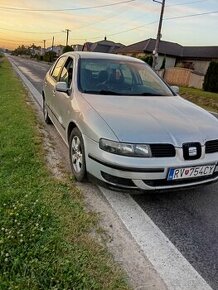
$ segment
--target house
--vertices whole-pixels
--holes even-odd
[[[181,67],[190,69],[200,74],[205,75],[210,62],[213,61],[218,61],[218,46],[183,46],[177,43],[166,41],[160,41],[158,62],[157,69],[160,69],[164,58],[166,59],[165,68],[176,67]],[[151,38],[116,50],[116,53],[138,57],[144,57],[152,54],[153,50],[154,51],[156,40]]]
[[[30,50],[30,54],[33,56],[41,55],[41,50],[42,50],[41,46],[37,46],[33,44],[27,48]]]
[[[83,46],[83,51],[99,52],[106,53],[113,53],[120,48],[126,47],[124,45],[120,43],[116,43],[112,41],[107,40],[105,36],[105,39],[101,41],[95,42],[96,43],[86,42]]]
[[[186,46],[184,47],[183,48],[183,52],[181,57],[177,57],[176,66],[178,66],[192,69],[193,70],[204,75],[206,74],[209,65],[211,61],[218,61],[218,46]]]
[[[46,48],[46,52],[53,51],[55,52],[58,57],[63,53],[64,46],[62,45],[57,45],[55,46]]]
[[[76,51],[82,51],[83,47],[83,45],[79,44],[76,44],[72,45],[73,50]]]

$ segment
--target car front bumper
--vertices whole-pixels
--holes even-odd
[[[99,180],[112,186],[113,186],[125,189],[138,189],[151,191],[152,190],[161,190],[196,186],[202,184],[218,181],[218,153],[205,154],[204,146],[202,149],[202,157],[196,160],[184,160],[183,155],[182,148],[176,148],[176,157],[142,158],[129,157],[112,154],[104,151],[100,149],[98,143],[84,136],[86,152],[86,162],[87,172]],[[179,168],[208,165],[211,165],[216,163],[216,165],[213,175],[193,178],[189,178],[169,181],[167,179],[168,173],[170,168]]]

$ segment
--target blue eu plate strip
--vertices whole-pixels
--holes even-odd
[[[173,180],[174,172],[174,168],[170,168],[168,175],[168,179],[167,177],[168,180]]]

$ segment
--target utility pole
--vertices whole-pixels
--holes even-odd
[[[72,30],[66,29],[65,30],[67,34],[66,39],[66,46],[68,46],[69,32]]]
[[[53,35],[52,42],[52,50],[53,52],[54,44],[54,37]]]
[[[44,55],[45,53],[46,41],[47,40],[43,40],[44,44]]]
[[[153,53],[153,62],[152,66],[154,70],[155,69],[158,62],[158,57],[159,45],[161,37],[161,31],[163,18],[165,5],[165,0],[162,0],[162,2],[155,0],[153,0],[153,1],[158,3],[162,5],[161,8],[161,10],[159,22],[157,36],[155,46]]]

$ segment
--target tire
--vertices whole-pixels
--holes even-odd
[[[52,124],[51,120],[48,114],[48,112],[46,106],[45,100],[43,96],[43,112],[44,120],[46,124]]]
[[[71,133],[70,135],[69,142],[69,151],[70,163],[72,172],[75,177],[77,181],[81,182],[86,180],[86,170],[85,155],[85,151],[84,144],[81,132],[77,129],[79,128],[74,128]]]

